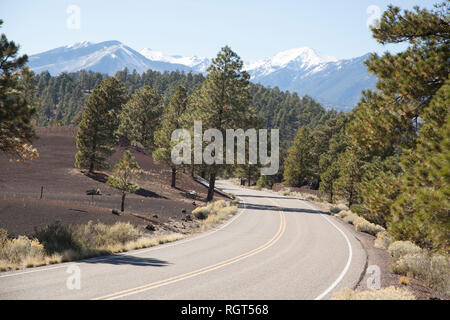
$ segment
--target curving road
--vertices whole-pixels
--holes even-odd
[[[335,218],[322,214],[305,201],[237,187],[225,181],[218,181],[217,186],[227,192],[233,193],[245,202],[245,208],[240,209],[237,215],[225,224],[214,230],[188,239],[156,247],[106,257],[0,274],[0,300],[5,299],[232,299],[328,299],[334,291],[344,287],[353,287],[358,281],[364,269],[366,257],[363,249],[351,233]],[[67,282],[76,270],[80,270],[81,288],[68,289]]]

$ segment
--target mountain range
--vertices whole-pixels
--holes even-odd
[[[344,111],[350,111],[359,100],[363,89],[375,89],[376,77],[368,73],[367,68],[363,62],[368,58],[369,54],[352,59],[340,60],[330,56],[322,54],[310,48],[305,47],[287,50],[266,58],[243,65],[251,76],[251,81],[267,86],[274,87],[295,92],[302,96],[306,94],[321,102],[324,106]],[[139,52],[115,40],[97,43],[83,42],[69,45],[29,56],[29,63],[30,69],[38,73],[46,70],[53,75],[57,75],[63,72],[74,72],[85,69],[113,75],[118,71],[127,68],[142,73],[150,69],[161,72],[168,71],[179,71],[201,73],[206,73],[208,67],[211,62],[208,58],[195,56],[169,56],[159,51],[144,48]]]

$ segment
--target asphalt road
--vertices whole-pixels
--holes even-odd
[[[9,299],[246,299],[328,299],[335,290],[355,286],[364,270],[366,255],[358,241],[337,219],[319,212],[306,202],[300,200],[257,191],[240,188],[223,181],[217,181],[218,187],[241,198],[245,205],[232,219],[218,228],[194,237],[160,246],[111,256],[11,272],[0,273],[0,300]],[[80,281],[73,280],[78,273]]]

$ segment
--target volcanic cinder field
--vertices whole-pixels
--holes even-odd
[[[170,169],[154,162],[150,154],[136,148],[117,147],[116,151],[109,160],[111,167],[120,159],[125,149],[129,149],[145,173],[135,182],[142,188],[135,194],[128,194],[126,198],[125,213],[119,216],[112,214],[112,209],[120,209],[121,193],[105,184],[106,180],[111,171],[103,171],[90,176],[74,167],[74,158],[76,151],[76,127],[53,127],[51,128],[38,128],[36,132],[39,138],[32,145],[38,149],[40,158],[27,164],[11,163],[5,156],[0,156],[0,227],[15,235],[31,235],[36,230],[58,221],[64,224],[82,224],[90,221],[111,224],[117,221],[128,221],[135,225],[147,225],[149,220],[164,222],[171,218],[178,219],[183,216],[182,209],[189,213],[195,208],[192,199],[185,194],[194,190],[197,194],[196,205],[201,205],[206,196],[207,189],[197,182],[187,173],[178,173],[177,178],[177,189],[170,187]],[[97,188],[101,190],[101,195],[93,197],[86,195],[86,191]],[[41,187],[43,187],[43,196],[41,200]]]

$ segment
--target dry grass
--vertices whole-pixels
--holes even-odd
[[[390,245],[391,245],[392,241],[391,237],[390,237],[386,231],[381,231],[383,232],[378,232],[376,235],[376,239],[374,243],[374,245],[376,248],[383,249],[387,250]]]
[[[413,254],[421,253],[422,249],[413,243],[409,241],[395,241],[397,242],[393,242],[388,248],[388,251],[391,256],[392,257],[394,262],[398,261],[401,257],[406,255]]]
[[[345,288],[336,293],[332,296],[332,300],[415,300],[414,296],[411,292],[404,288],[396,288],[393,286],[377,290],[358,291]]]
[[[411,279],[405,276],[400,276],[399,279],[399,284],[407,286],[408,285],[409,285],[411,280],[409,280]]]
[[[410,277],[412,277],[423,280],[432,289],[439,294],[445,295],[446,297],[450,297],[450,269],[449,258],[446,256],[431,253],[424,250],[422,252],[418,253],[407,254],[398,258],[398,260],[394,262],[392,268],[395,273]]]
[[[197,208],[192,212],[196,218],[203,219],[201,229],[202,231],[215,226],[219,224],[223,221],[237,212],[237,206],[232,203],[234,202],[224,201],[226,200],[222,200],[210,203],[206,206]]]
[[[385,229],[381,226],[371,223],[364,219],[359,217],[358,222],[354,221],[355,229],[357,231],[364,232],[372,235],[377,236],[377,234],[385,231]]]
[[[205,206],[197,208],[191,212],[197,218],[203,220],[207,220],[211,221],[212,220],[221,218],[222,221],[229,214],[224,215],[228,212],[230,214],[235,214],[237,211],[237,206],[233,204],[229,201],[223,200],[218,201],[209,203]]]
[[[44,243],[40,243],[38,239],[28,239],[27,237],[21,236],[15,239],[7,239],[4,232],[2,232],[0,251],[0,271],[4,271],[52,264],[77,260],[155,246],[161,244],[182,239],[184,235],[176,233],[151,237],[143,235],[142,233],[130,224],[120,222],[110,226],[99,223],[98,224],[88,223],[87,225],[69,226],[50,226],[46,229],[40,231],[37,235],[42,237]],[[48,244],[47,249],[45,244]]]

